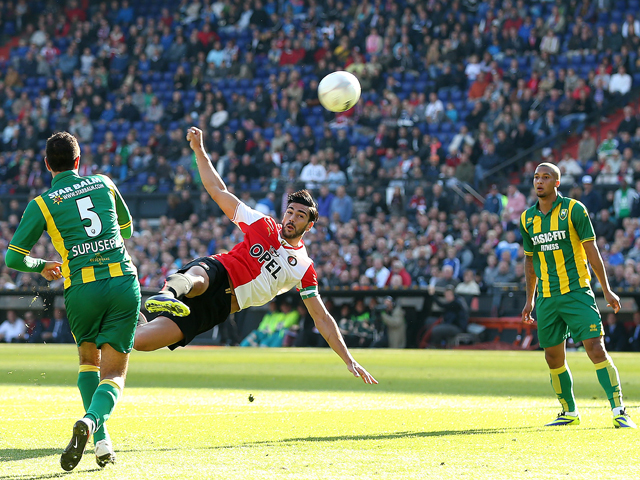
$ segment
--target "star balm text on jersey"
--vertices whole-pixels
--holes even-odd
[[[86,177],[81,182],[74,184],[70,187],[65,187],[48,193],[48,197],[53,200],[57,196],[62,196],[62,198],[68,198],[70,193],[73,193],[78,190],[83,189],[92,185],[97,184],[96,186],[92,188],[86,189],[86,191],[90,191],[96,188],[104,188],[105,186],[99,178]],[[76,193],[85,193],[85,190],[81,191]]]

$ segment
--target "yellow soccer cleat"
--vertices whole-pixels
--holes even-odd
[[[637,426],[634,422],[626,413],[624,410],[623,413],[619,415],[615,415],[613,418],[613,424],[615,428],[637,428]]]
[[[545,424],[545,426],[565,426],[572,425],[576,426],[580,424],[580,415],[572,416],[574,415],[567,415],[564,411],[558,414],[557,418],[553,421],[549,423]]]

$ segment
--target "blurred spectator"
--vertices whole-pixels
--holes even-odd
[[[468,320],[468,307],[464,299],[456,295],[453,287],[450,286],[445,289],[443,299],[437,298],[435,289],[432,286],[429,291],[433,301],[442,311],[441,319],[431,321],[430,332],[430,340],[429,344],[438,347],[445,347],[451,344],[456,335],[466,331]]]
[[[455,293],[459,295],[466,296],[475,296],[480,295],[481,291],[479,286],[475,279],[475,272],[470,269],[464,271],[463,277],[463,281],[455,287]]]
[[[75,343],[66,317],[63,310],[59,308],[55,308],[53,317],[51,318],[47,327],[42,331],[42,340],[46,343]]]
[[[576,183],[576,180],[582,176],[583,170],[579,163],[574,159],[572,157],[570,153],[566,152],[564,156],[557,164],[557,165],[561,172],[561,183],[569,185]]]
[[[311,155],[309,163],[302,168],[299,177],[300,181],[304,182],[307,189],[312,190],[318,188],[321,183],[325,182],[327,176],[327,172],[324,165],[320,164],[317,155]]]
[[[39,320],[35,318],[34,312],[29,310],[25,312],[24,319],[25,327],[25,331],[23,336],[22,341],[30,343],[40,343],[42,340],[42,333],[43,329],[42,324]]]
[[[623,97],[627,95],[631,89],[632,84],[632,80],[631,76],[627,73],[625,67],[621,65],[618,68],[617,73],[613,74],[610,81],[609,86],[609,93],[613,96]]]
[[[609,313],[606,318],[606,321],[604,327],[604,337],[605,345],[608,351],[625,351],[628,349],[629,341],[629,336],[623,324],[618,322],[618,318],[615,314]]]
[[[353,204],[351,197],[347,194],[344,186],[341,186],[336,189],[336,194],[331,203],[330,212],[330,217],[333,218],[336,214],[341,222],[348,222],[352,218]]]
[[[504,209],[502,215],[503,220],[514,225],[519,225],[521,215],[528,207],[526,198],[518,189],[515,185],[512,184],[507,187],[507,201]]]
[[[362,299],[357,299],[355,303],[353,311],[346,305],[342,307],[340,320],[338,322],[338,326],[344,338],[347,347],[352,348],[360,348],[369,347],[373,341],[375,332],[373,324],[371,322],[371,316],[370,312]]]
[[[630,106],[625,106],[623,110],[624,114],[624,117],[618,126],[618,134],[623,132],[627,132],[632,135],[635,134],[636,130],[638,127],[637,119],[633,114],[633,108]]]
[[[627,183],[626,177],[622,176],[620,178],[620,188],[615,191],[614,198],[614,203],[613,207],[615,216],[619,221],[630,216],[633,203],[638,199],[638,194],[634,189],[629,187]]]
[[[391,273],[389,269],[384,266],[383,262],[383,258],[379,255],[375,255],[373,258],[373,262],[372,266],[368,268],[365,272],[365,276],[373,280],[375,285],[379,288],[384,287],[390,279]]]
[[[395,303],[393,297],[385,297],[381,306],[380,317],[384,326],[382,337],[373,344],[372,347],[382,348],[389,347],[387,348],[401,349],[406,347],[406,327],[405,314],[403,308]]]
[[[593,215],[600,211],[602,204],[602,199],[599,192],[593,189],[593,180],[590,175],[586,175],[582,177],[582,183],[584,191],[581,197],[580,196],[580,201],[584,204],[590,214]]]
[[[634,312],[633,317],[633,326],[629,340],[629,344],[630,350],[636,352],[640,352],[640,312]]]
[[[7,318],[0,326],[0,342],[13,343],[22,340],[26,332],[26,328],[24,320],[18,317],[14,310],[7,310]]]
[[[284,315],[278,309],[277,301],[273,301],[268,304],[269,312],[265,314],[257,329],[250,332],[240,344],[241,347],[254,346],[252,347],[263,346],[263,347],[270,346],[269,341],[274,338],[274,335],[277,335],[278,328],[284,319]]]
[[[493,184],[490,189],[489,194],[485,197],[484,210],[493,213],[500,215],[502,213],[503,205],[505,201],[502,194],[500,193],[496,184]]]

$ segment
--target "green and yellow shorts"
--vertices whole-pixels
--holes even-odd
[[[546,297],[538,296],[536,304],[536,313],[539,343],[542,348],[552,347],[561,344],[570,336],[578,343],[586,339],[599,337],[604,334],[601,318],[593,293],[591,289],[583,288],[561,295]]]
[[[73,286],[65,290],[65,304],[70,327],[77,344],[80,345],[84,342],[95,343],[99,349],[103,344],[108,344],[113,348],[122,353],[128,353],[132,350],[141,301],[139,283],[136,275],[127,275],[119,277],[110,278]]]

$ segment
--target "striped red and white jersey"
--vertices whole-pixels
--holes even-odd
[[[227,253],[215,255],[227,270],[234,288],[240,309],[267,304],[275,297],[297,287],[303,299],[319,296],[316,272],[302,240],[298,247],[291,246],[281,236],[281,225],[272,219],[240,202],[239,203],[232,221],[244,232],[244,240]]]

